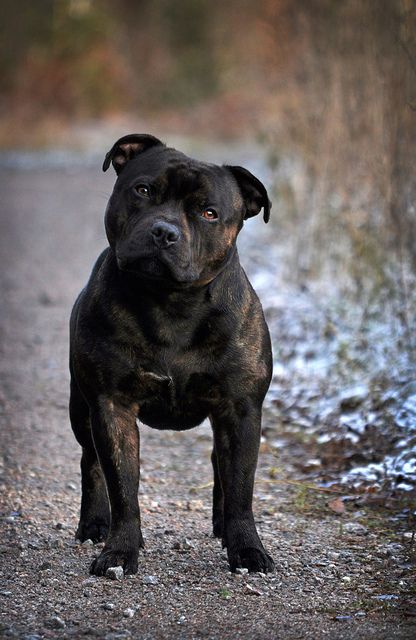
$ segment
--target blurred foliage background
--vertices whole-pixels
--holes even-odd
[[[86,122],[107,122],[128,117],[134,129],[198,136],[213,139],[255,141],[266,154],[270,181],[274,186],[274,218],[280,233],[293,239],[293,249],[288,257],[288,273],[302,279],[329,269],[332,278],[347,266],[349,288],[370,302],[373,298],[398,299],[397,310],[411,335],[409,315],[416,261],[415,157],[416,79],[416,0],[230,0],[226,3],[213,0],[20,0],[15,3],[3,3],[0,25],[1,107],[0,145],[4,148],[69,144],[68,130]]]

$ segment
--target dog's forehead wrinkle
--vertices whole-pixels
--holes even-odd
[[[157,197],[164,199],[168,198],[175,194],[175,199],[180,200],[193,193],[201,204],[208,204],[203,200],[227,199],[231,205],[239,207],[239,192],[229,178],[228,172],[222,166],[193,159],[174,149],[161,147],[154,147],[142,155],[138,156],[128,163],[117,181],[116,191],[124,190],[128,185],[132,186],[140,180],[153,186]]]

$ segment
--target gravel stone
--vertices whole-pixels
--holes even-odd
[[[123,612],[123,617],[127,618],[131,618],[134,616],[135,612],[135,610],[131,608],[126,608]]]
[[[344,532],[350,534],[360,536],[365,536],[369,534],[368,529],[364,526],[358,523],[354,522],[348,522],[343,525],[343,528]]]
[[[189,500],[186,506],[188,511],[202,511],[204,508],[204,504],[202,500]]]
[[[124,572],[122,567],[118,566],[114,567],[109,567],[106,571],[106,577],[112,580],[119,580],[117,581],[123,580],[124,576]]]
[[[182,548],[186,550],[194,549],[195,548],[195,544],[190,540],[191,539],[185,538],[182,544]]]
[[[86,539],[86,540],[82,542],[82,546],[86,547],[90,546],[94,546],[94,544],[92,540],[90,539]]]
[[[146,585],[157,585],[159,582],[158,576],[150,575],[148,576],[144,576],[142,582]]]
[[[58,616],[53,616],[47,620],[46,625],[48,628],[55,629],[62,629],[66,627],[66,624],[64,620]]]
[[[255,587],[249,584],[245,584],[244,591],[245,593],[249,595],[262,596],[263,594],[264,593]]]
[[[411,531],[403,533],[403,536],[404,540],[408,541],[412,541],[416,539],[416,532],[414,531]]]

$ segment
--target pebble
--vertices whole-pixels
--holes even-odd
[[[416,538],[416,534],[415,531],[411,531],[403,533],[403,537],[405,541],[406,540],[412,541]]]
[[[349,576],[345,576],[341,578],[342,582],[346,583],[350,583],[351,581],[351,577]]]
[[[157,576],[151,575],[147,576],[144,576],[142,582],[146,585],[155,585],[159,583],[159,578],[158,580]]]
[[[58,616],[53,616],[47,621],[47,625],[49,628],[58,629],[62,629],[66,627],[66,624],[64,620]]]
[[[247,568],[239,567],[237,567],[236,570],[236,574],[243,575],[247,575],[249,572]]]
[[[381,549],[381,552],[385,554],[387,557],[392,556],[397,553],[401,553],[403,550],[403,545],[402,545],[398,543],[390,543],[385,546],[385,547]]]
[[[195,548],[195,544],[190,540],[191,539],[185,538],[182,544],[182,548],[186,550],[189,550]]]
[[[262,596],[263,594],[260,590],[254,587],[249,584],[245,584],[244,592],[249,595],[251,595]]]
[[[13,524],[15,522],[15,518],[12,516],[8,516],[4,518],[3,517],[3,522],[4,522],[8,524]]]
[[[73,491],[77,491],[77,487],[75,483],[71,482],[68,482],[66,486],[69,489]]]
[[[343,531],[350,534],[354,535],[363,536],[368,535],[368,529],[362,525],[358,523],[354,522],[348,522],[343,525]]]
[[[50,544],[51,548],[58,548],[62,549],[64,546],[64,545],[63,541],[59,539],[54,539]]]
[[[187,510],[190,511],[202,511],[204,508],[204,504],[202,500],[189,500],[186,505]]]
[[[97,581],[97,576],[92,576],[82,581],[82,585],[83,587],[87,587],[91,585],[94,585]],[[77,574],[72,574],[75,575]]]
[[[47,570],[52,568],[52,563],[49,561],[45,561],[40,565],[39,569],[40,571]]]
[[[58,530],[65,530],[67,528],[65,524],[60,522],[58,522],[57,524],[56,522],[55,529]]]
[[[92,540],[90,539],[86,539],[86,540],[82,542],[82,546],[86,547],[91,546],[95,545],[94,544]]]
[[[38,541],[36,540],[29,540],[27,544],[27,545],[29,548],[30,549],[40,549],[42,548]]]
[[[131,608],[126,608],[123,612],[123,617],[127,618],[131,618],[134,616],[135,612],[135,610]]]
[[[84,597],[90,597],[92,592],[90,590],[86,589],[83,592]]]
[[[109,611],[113,611],[115,608],[115,604],[113,603],[104,603],[102,607],[103,609]]]
[[[118,566],[114,567],[109,567],[106,571],[106,577],[112,580],[123,580],[124,576],[124,572],[122,567],[121,566]]]

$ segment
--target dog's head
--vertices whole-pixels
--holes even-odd
[[[236,166],[220,166],[196,161],[173,149],[166,147],[159,139],[143,134],[130,134],[119,139],[107,154],[103,166],[104,171],[112,164],[118,176],[106,213],[105,223],[108,240],[116,256],[119,270],[132,272],[141,277],[162,281],[173,285],[201,286],[211,281],[225,266],[235,250],[236,239],[245,219],[256,215],[263,209],[265,223],[269,218],[271,205],[264,185],[246,169]]]

